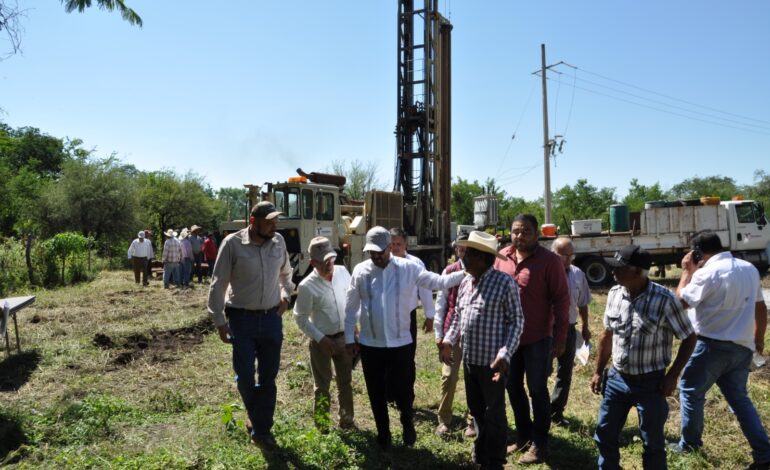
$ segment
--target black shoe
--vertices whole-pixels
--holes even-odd
[[[746,470],[769,470],[770,468],[770,462],[761,463],[755,462],[748,466]]]
[[[392,439],[390,433],[386,434],[378,434],[377,437],[377,442],[380,448],[384,451],[388,451],[391,447],[391,443]]]
[[[408,423],[404,424],[403,431],[403,440],[405,445],[409,447],[413,447],[416,441],[416,431],[413,422]]]
[[[569,427],[570,423],[563,415],[559,414],[556,414],[551,417],[551,421],[555,426],[560,427]]]
[[[274,450],[278,447],[276,442],[273,436],[269,434],[265,435],[259,435],[261,436],[253,435],[251,437],[251,442],[261,449],[265,451],[270,451]]]

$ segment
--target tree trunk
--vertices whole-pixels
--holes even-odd
[[[30,285],[35,285],[34,272],[32,264],[31,255],[32,235],[27,235],[25,242],[25,258],[28,274]]]

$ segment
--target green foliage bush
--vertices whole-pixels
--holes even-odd
[[[0,241],[0,297],[6,297],[10,294],[19,290],[27,285],[29,280],[26,269],[24,254],[24,247],[23,243],[15,239],[11,238]]]

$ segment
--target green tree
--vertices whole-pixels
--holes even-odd
[[[56,235],[44,243],[44,248],[61,262],[61,283],[65,284],[65,269],[67,260],[75,256],[84,252],[88,248],[89,240],[81,234],[73,232],[65,232]]]
[[[567,185],[557,190],[553,195],[553,220],[560,228],[560,233],[567,233],[570,220],[599,219],[607,220],[609,206],[615,203],[615,189],[606,187],[600,189],[590,184],[584,179],[579,179],[575,185],[571,187]]]
[[[751,198],[758,201],[764,206],[766,210],[770,209],[770,174],[769,174],[762,170],[756,170],[754,174],[754,184],[747,188],[747,195]]]
[[[705,196],[717,196],[724,200],[728,200],[741,192],[733,178],[720,176],[699,177],[695,176],[673,186],[670,191],[672,197],[680,199],[696,199]]]
[[[451,220],[459,224],[472,224],[474,217],[474,207],[473,198],[483,194],[484,190],[480,184],[475,179],[472,183],[458,176],[456,182],[451,185]]]
[[[248,218],[247,213],[250,208],[248,206],[248,192],[245,188],[231,187],[225,187],[218,190],[216,194],[216,201],[220,204],[219,213],[221,220],[236,220]]]
[[[639,183],[637,178],[635,178],[630,181],[630,185],[628,193],[623,200],[623,204],[627,205],[630,211],[641,211],[645,207],[645,202],[665,200],[669,198],[669,196],[666,192],[662,190],[658,182],[650,186],[646,186]]]
[[[351,199],[356,200],[363,200],[366,193],[373,190],[383,190],[384,188],[378,177],[378,165],[373,161],[365,162],[357,160],[346,162],[336,160],[332,162],[330,173],[345,176],[347,181],[343,189],[345,194]]]
[[[123,0],[95,0],[95,1],[99,8],[110,12],[115,11],[119,12],[124,20],[133,25],[141,27],[143,26],[142,20],[136,12],[127,6]],[[76,10],[82,13],[86,9],[91,7],[94,2],[93,0],[61,0],[65,7],[65,12],[70,13]]]

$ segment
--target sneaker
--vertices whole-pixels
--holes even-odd
[[[674,454],[685,454],[693,452],[695,450],[689,446],[681,446],[679,442],[671,442],[666,445],[667,451]]]
[[[543,463],[548,459],[548,451],[546,447],[539,447],[533,444],[529,448],[519,459],[517,463],[520,464],[525,465]]]
[[[529,449],[531,442],[527,441],[523,443],[516,442],[512,444],[507,447],[507,454],[512,454],[516,453],[523,452]]]
[[[466,428],[465,429],[463,434],[465,438],[475,438],[477,433],[476,432],[475,426],[472,424],[468,424]]]
[[[449,434],[449,430],[448,426],[443,423],[440,423],[437,427],[435,431],[435,434],[440,437],[445,437]]]

